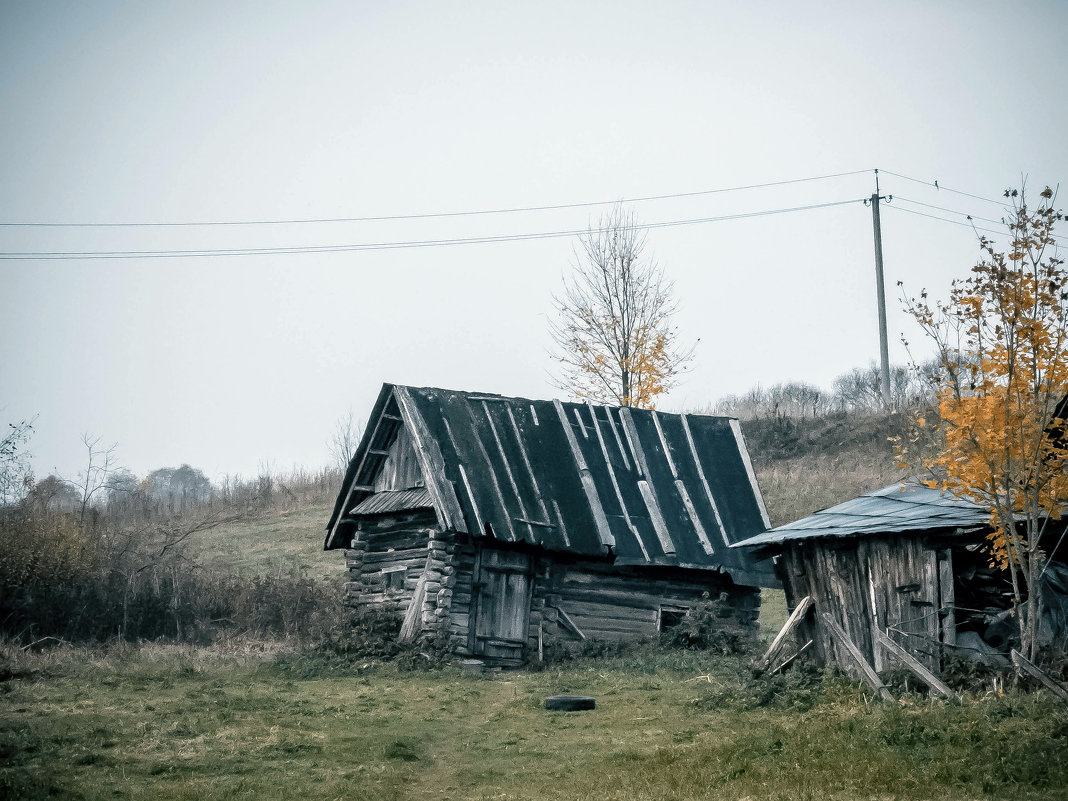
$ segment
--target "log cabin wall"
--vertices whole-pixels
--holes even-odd
[[[445,544],[436,538],[441,532],[432,510],[413,510],[363,520],[345,555],[348,577],[345,591],[346,603],[351,608],[374,604],[402,615],[406,613],[422,576],[427,572],[428,562],[439,571],[445,560]],[[433,606],[428,609],[429,600],[424,601],[424,623],[429,616],[433,620],[441,586],[440,582],[434,587]],[[428,591],[424,598],[431,599]]]
[[[816,611],[830,613],[877,671],[886,667],[881,649],[873,648],[873,629],[890,629],[893,639],[906,647],[930,669],[937,669],[940,655],[938,645],[942,640],[942,623],[939,613],[939,552],[926,547],[919,536],[889,535],[877,537],[806,541],[788,544],[782,555],[781,570],[788,604],[792,610],[806,595],[814,599]],[[811,653],[819,663],[851,664],[852,660],[814,615],[808,615],[795,634],[799,647],[812,639]]]
[[[753,627],[759,611],[760,597],[758,589],[734,584],[729,577],[710,571],[681,571],[629,568],[613,568],[605,564],[560,562],[551,564],[535,586],[531,623],[531,642],[537,642],[539,621],[544,620],[543,638],[572,640],[577,638],[570,625],[576,627],[590,640],[616,640],[655,636],[661,629],[662,614],[667,612],[669,620],[700,603],[706,592],[712,600],[725,592],[729,603],[734,607],[736,624]]]

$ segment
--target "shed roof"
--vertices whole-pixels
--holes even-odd
[[[777,545],[792,541],[820,538],[837,538],[912,531],[977,527],[989,523],[989,510],[963,498],[916,483],[895,483],[736,543],[733,547],[740,548]]]
[[[650,564],[724,570],[741,583],[775,585],[770,565],[728,546],[767,529],[767,516],[737,420],[703,415],[680,415],[621,407],[610,407],[385,384],[360,446],[351,462],[329,525],[325,548],[343,547],[338,526],[370,497],[389,434],[402,424],[409,432],[422,467],[428,493],[443,524],[453,530],[510,542],[524,542],[563,552],[613,558],[616,564]]]

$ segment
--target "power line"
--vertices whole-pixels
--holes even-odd
[[[881,170],[884,174],[889,175],[926,186],[933,187],[938,191],[943,191],[968,197],[1004,207],[1004,201],[996,200],[939,185],[937,181],[926,181],[885,170]]]
[[[599,232],[605,229],[594,228],[446,239],[343,244],[339,245],[306,245],[302,246],[158,251],[58,252],[0,252],[0,260],[47,260],[114,259],[279,255],[402,249],[534,240],[578,236],[590,231]],[[727,221],[826,208],[862,202],[863,198],[808,205],[710,217],[642,223],[633,226],[639,230],[644,230]]]
[[[1004,235],[1008,232],[1005,230],[997,230],[976,226],[972,223],[949,219],[916,210],[888,204],[887,208],[936,220],[956,225],[967,227],[975,231],[997,235]],[[1062,236],[1052,236],[1056,247],[1065,247],[1066,245],[1057,240],[1068,240],[1068,237]],[[960,212],[950,212],[957,214],[963,214]],[[976,219],[985,219],[983,218],[973,218]]]
[[[457,217],[557,210],[612,205],[620,200],[565,203],[548,205],[462,211],[353,217],[259,220],[146,222],[1,222],[0,227],[59,227],[82,228],[227,226],[284,225],[331,223],[372,222]],[[871,170],[853,171],[732,187],[668,194],[643,196],[630,199],[623,199],[623,202],[633,203],[693,197],[764,188],[850,176],[866,173]]]
[[[929,204],[914,200],[898,195],[894,195],[894,200],[913,204],[949,213],[967,217],[974,220],[979,220],[995,224],[1004,224],[1004,220],[987,218],[939,206]]]

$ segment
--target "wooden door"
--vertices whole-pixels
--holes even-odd
[[[530,555],[518,552],[483,549],[480,553],[476,572],[478,589],[477,607],[473,623],[473,653],[487,657],[509,661],[522,661],[522,652],[527,640],[532,573]]]

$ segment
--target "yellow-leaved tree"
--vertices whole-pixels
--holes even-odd
[[[1004,251],[984,236],[980,240],[982,256],[967,279],[953,281],[948,301],[930,305],[925,291],[916,299],[905,299],[906,308],[937,346],[940,366],[932,376],[936,419],[918,418],[909,443],[898,444],[903,467],[916,455],[930,484],[990,508],[992,562],[1009,573],[1022,653],[1032,660],[1036,656],[1042,608],[1041,582],[1049,557],[1048,532],[1062,530],[1061,517],[1068,495],[1068,440],[1065,433],[1068,383],[1068,272],[1056,254],[1055,224],[1064,217],[1054,209],[1054,192],[1046,187],[1036,208],[1028,207],[1023,190],[1004,193],[1012,207],[1007,221],[1012,243]]]
[[[646,238],[633,213],[618,204],[600,218],[597,228],[591,225],[581,237],[572,275],[566,280],[563,294],[553,297],[557,315],[550,328],[556,346],[554,357],[563,370],[556,384],[578,398],[602,404],[653,408],[656,397],[669,390],[692,357],[694,347],[680,347],[672,318],[677,308],[672,283],[666,279],[660,265],[644,256]]]

